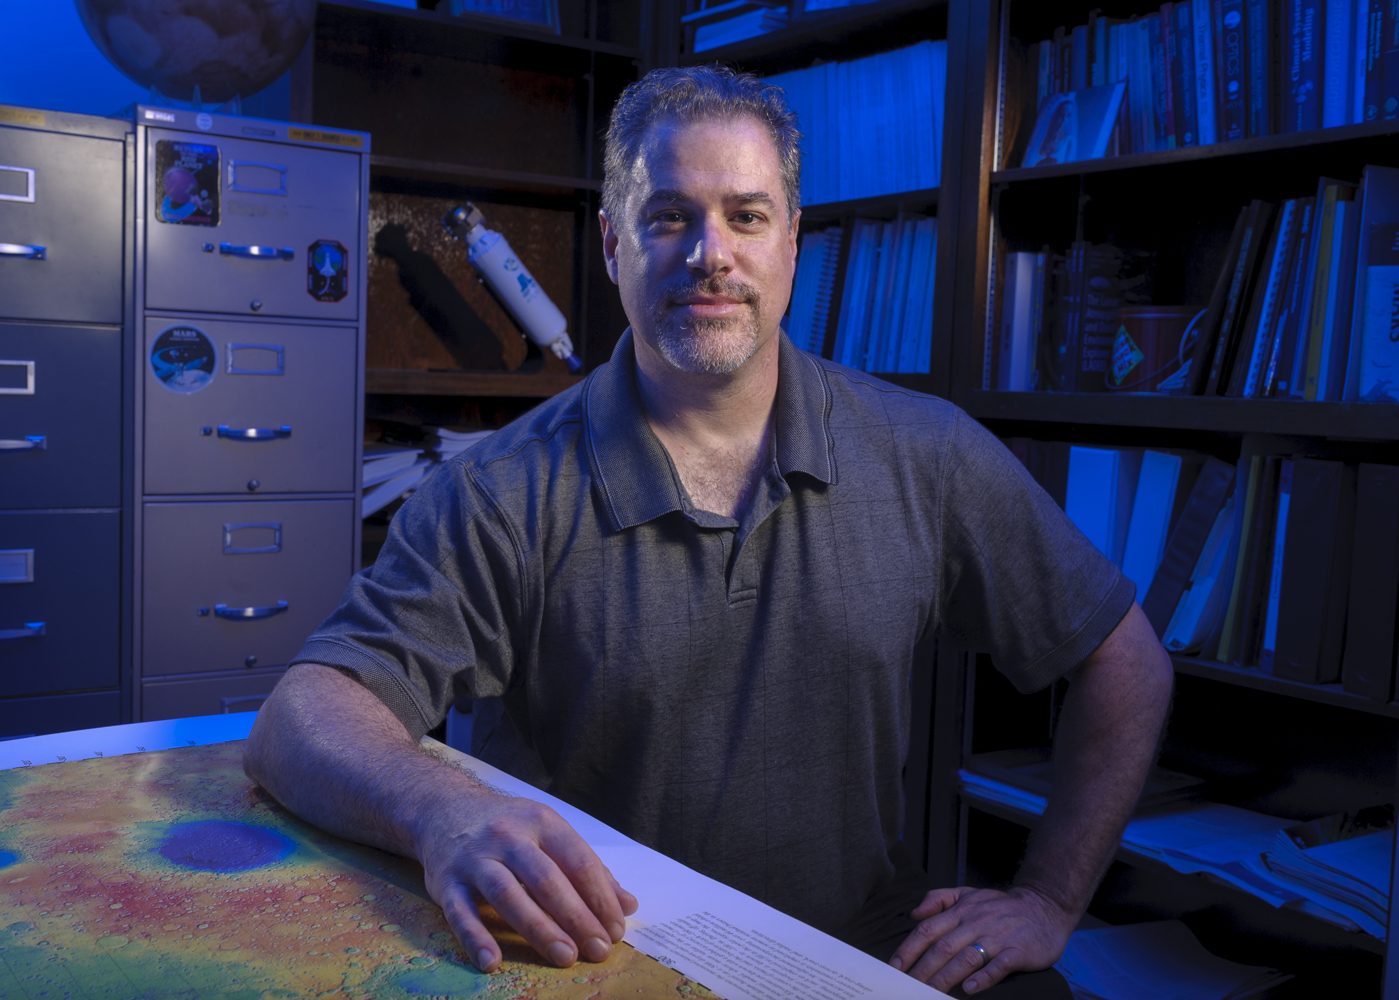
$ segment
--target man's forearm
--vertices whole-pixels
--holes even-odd
[[[432,796],[490,794],[465,774],[448,767],[419,749],[395,715],[368,690],[333,668],[310,664],[294,666],[258,715],[246,747],[244,764],[247,774],[299,817],[339,836],[416,858],[416,821]]]
[[[1081,915],[1109,864],[1156,755],[1161,729],[1168,709],[1173,679],[1170,661],[1140,609],[1135,605],[1117,632],[1081,666],[1071,684],[1060,716],[1055,749],[1054,785],[1047,807],[1016,881],[1044,896],[1070,915]]]

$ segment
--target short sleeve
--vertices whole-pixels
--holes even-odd
[[[944,553],[941,634],[957,647],[988,653],[999,670],[1022,692],[1038,690],[1074,668],[1098,648],[1131,609],[1136,586],[1080,532],[1012,454],[997,439],[968,416],[958,410],[946,461],[941,513]]]
[[[291,663],[313,662],[342,669],[372,691],[395,713],[416,739],[439,723],[458,698],[489,698],[503,695],[514,679],[518,638],[521,561],[518,548],[461,462],[440,467],[425,485],[407,501],[392,520],[387,541],[372,566],[353,577],[339,606],[309,639]]]

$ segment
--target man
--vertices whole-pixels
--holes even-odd
[[[1014,970],[1044,968],[1056,960],[1106,865],[1153,756],[1171,685],[1170,666],[1121,574],[1082,538],[1001,446],[956,408],[798,352],[778,329],[795,274],[800,138],[779,90],[722,69],[655,70],[621,97],[609,128],[601,223],[605,257],[632,325],[606,366],[444,468],[401,511],[375,567],[353,581],[340,608],[309,642],[258,717],[247,751],[247,772],[299,815],[335,833],[417,858],[452,927],[482,970],[501,959],[473,904],[484,899],[553,963],[605,959],[637,903],[556,813],[529,802],[503,798],[417,750],[416,741],[461,697],[500,699],[504,713],[473,750],[651,846],[872,952],[941,989],[985,990]],[[900,772],[907,750],[910,666],[935,636],[989,653],[1022,690],[1073,676],[1058,740],[1058,784],[1014,890],[929,889],[901,846]]]

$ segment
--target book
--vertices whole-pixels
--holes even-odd
[[[1399,608],[1399,466],[1362,464],[1358,468],[1352,560],[1342,674],[1344,690],[1382,702],[1389,702],[1393,696],[1395,667],[1396,613]]]
[[[1250,666],[1258,664],[1265,625],[1279,488],[1279,474],[1281,461],[1276,455],[1263,456],[1258,496],[1250,533],[1246,541],[1247,557],[1243,568],[1242,589],[1231,653],[1234,662]]]
[[[1354,290],[1358,223],[1358,206],[1354,201],[1339,200],[1335,207],[1330,258],[1332,274],[1329,280],[1321,338],[1320,362],[1317,381],[1316,400],[1334,401],[1340,398],[1345,380],[1346,356],[1350,340],[1350,315]]]
[[[1069,453],[1068,478],[1064,508],[1068,517],[1093,544],[1116,565],[1121,566],[1142,462],[1142,452],[1137,449],[1072,446]]]
[[[1183,394],[1199,395],[1205,391],[1223,316],[1237,263],[1248,227],[1250,208],[1241,209],[1237,218],[1209,304],[1197,326],[1196,339],[1179,377]]]
[[[1237,646],[1236,637],[1240,632],[1241,607],[1247,582],[1250,552],[1248,543],[1254,534],[1254,522],[1257,516],[1262,483],[1263,455],[1254,454],[1240,459],[1239,482],[1244,491],[1241,502],[1235,504],[1235,523],[1233,537],[1232,565],[1226,592],[1227,596],[1214,657],[1220,663],[1233,663]]]
[[[1233,262],[1233,270],[1220,317],[1218,332],[1214,339],[1214,352],[1204,390],[1205,395],[1222,394],[1227,387],[1247,310],[1276,207],[1268,202],[1255,200],[1249,206],[1239,250]]]
[[[996,386],[999,391],[1028,391],[1032,386],[1033,365],[1035,356],[1035,298],[1038,271],[1042,254],[1019,252],[1006,255],[1005,264],[1005,282],[1001,303],[1001,333]]]
[[[1399,223],[1399,170],[1370,165],[1365,167],[1357,196],[1360,212],[1358,220],[1356,272],[1351,315],[1350,341],[1342,399],[1352,401],[1360,398],[1360,376],[1363,333],[1366,321],[1366,297],[1369,251],[1375,225],[1384,222]]]
[[[1240,363],[1235,365],[1229,381],[1228,395],[1252,397],[1257,395],[1264,376],[1272,343],[1277,311],[1283,296],[1288,264],[1299,224],[1298,201],[1294,199],[1283,203],[1262,259],[1256,292],[1252,297],[1247,321],[1241,330]]]
[[[1194,37],[1191,0],[1183,0],[1177,3],[1165,5],[1162,9],[1163,19],[1169,23],[1170,30],[1167,45],[1175,129],[1176,145],[1180,147],[1197,145],[1198,123],[1195,82]]]
[[[1246,138],[1245,106],[1245,67],[1246,35],[1244,27],[1244,0],[1216,0],[1214,17],[1217,82],[1218,136],[1221,141],[1231,141]]]
[[[1187,655],[1199,652],[1219,618],[1226,578],[1225,567],[1230,550],[1234,519],[1232,495],[1218,511],[1207,533],[1198,558],[1191,572],[1179,602],[1166,625],[1158,631],[1164,646],[1172,652]]]
[[[1281,131],[1285,133],[1311,130],[1321,127],[1322,49],[1326,0],[1290,0],[1284,4],[1285,74],[1284,92],[1287,97]]]
[[[1324,45],[1322,65],[1321,106],[1321,127],[1333,127],[1348,124],[1350,120],[1352,69],[1352,47],[1354,40],[1354,14],[1357,3],[1368,3],[1368,0],[1324,0]]]
[[[1355,507],[1355,469],[1338,462],[1298,458],[1293,461],[1291,500],[1286,533],[1273,670],[1277,676],[1312,684],[1334,683],[1340,679]]]
[[[1274,105],[1271,84],[1271,63],[1274,47],[1268,0],[1244,0],[1246,41],[1245,60],[1245,109],[1246,137],[1251,138],[1273,134],[1272,124]]]
[[[1189,81],[1193,84],[1197,126],[1197,141],[1199,145],[1211,145],[1222,137],[1217,122],[1217,71],[1214,19],[1212,15],[1213,0],[1191,0],[1193,10],[1192,23],[1194,55]]]
[[[1336,222],[1338,202],[1352,198],[1356,186],[1322,177],[1320,181],[1317,199],[1318,215],[1312,241],[1301,320],[1303,326],[1299,329],[1297,353],[1294,360],[1293,385],[1289,391],[1292,398],[1317,399],[1321,376],[1324,341],[1329,306],[1334,307],[1335,300],[1332,296],[1332,283],[1338,269]],[[1344,226],[1344,209],[1340,219]]]
[[[1145,599],[1164,553],[1182,465],[1181,456],[1147,449],[1143,454],[1122,559],[1122,571],[1136,586],[1136,592]]]
[[[787,333],[797,348],[818,354],[822,352],[826,337],[831,302],[834,290],[843,231],[839,226],[804,234],[801,241],[791,299]]]
[[[1030,167],[1100,158],[1104,156],[1126,91],[1126,84],[1120,82],[1100,87],[1092,87],[1050,95],[1041,105],[1021,166]]]
[[[1268,671],[1272,670],[1275,654],[1278,617],[1284,559],[1287,524],[1289,516],[1292,487],[1293,463],[1292,459],[1284,459],[1281,464],[1268,578],[1268,594],[1261,653],[1259,659],[1259,666]]]
[[[1368,402],[1399,403],[1399,223],[1376,223],[1370,227],[1364,275],[1364,298],[1357,373],[1359,399]]]
[[[1308,251],[1315,218],[1315,198],[1300,199],[1298,230],[1294,240],[1287,282],[1277,321],[1274,343],[1261,395],[1286,397],[1289,392],[1293,360],[1301,319]]]

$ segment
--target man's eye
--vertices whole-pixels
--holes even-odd
[[[734,220],[741,225],[756,225],[762,220],[758,214],[750,212],[741,212],[734,215]]]
[[[655,217],[655,221],[664,224],[678,224],[684,222],[684,217],[679,211],[668,211],[659,213]]]

